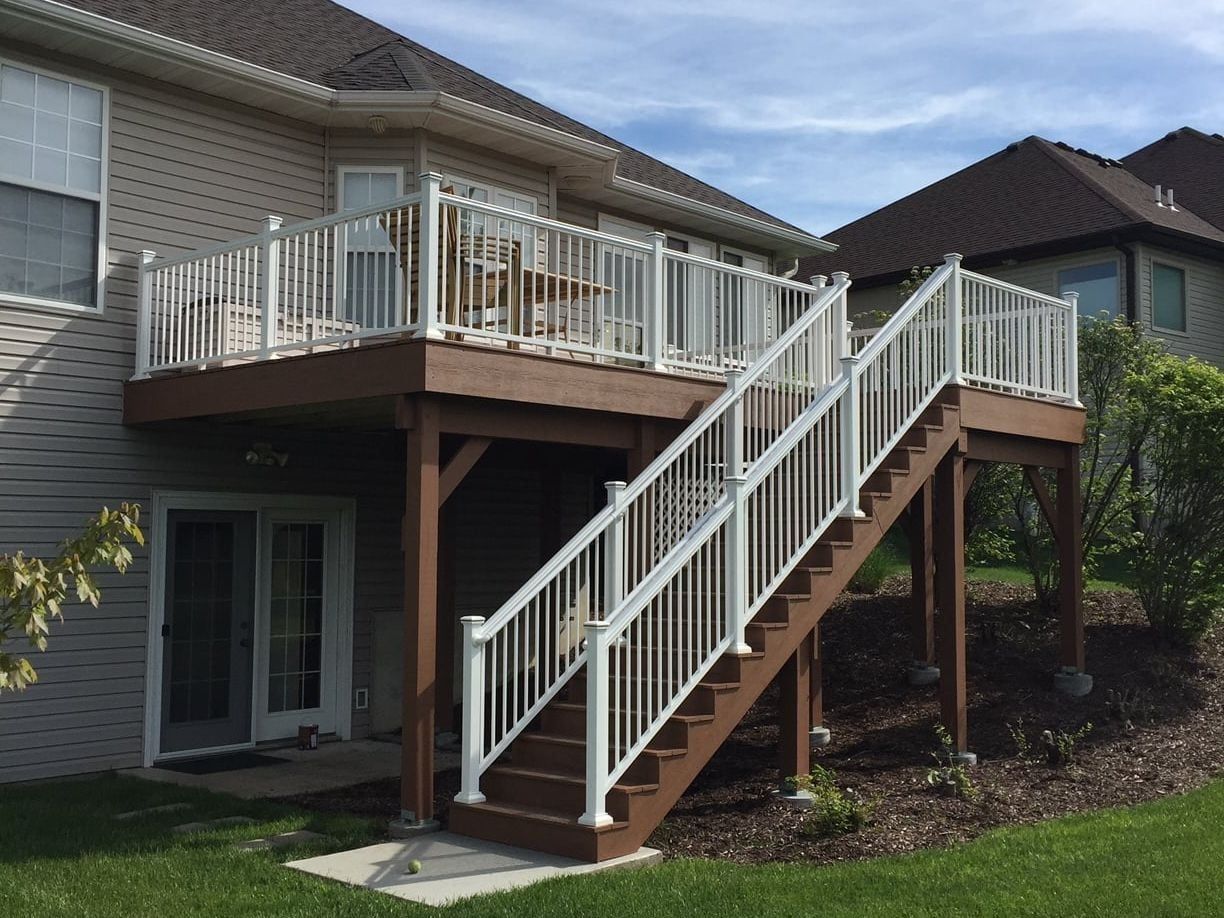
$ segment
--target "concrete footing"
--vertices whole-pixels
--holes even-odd
[[[794,790],[788,787],[783,787],[776,792],[779,799],[792,808],[801,810],[810,809],[813,805],[814,800],[810,792],[799,790]]]
[[[907,678],[910,685],[915,687],[928,686],[938,683],[940,676],[940,667],[919,661],[913,661],[907,671]]]
[[[827,746],[831,741],[831,735],[830,730],[822,726],[811,727],[809,733],[809,741],[811,750]]]
[[[966,751],[964,752],[953,752],[950,756],[951,764],[959,766],[977,766],[978,760],[976,753]]]
[[[1065,695],[1072,697],[1082,697],[1088,695],[1093,687],[1093,680],[1092,676],[1070,667],[1063,667],[1054,675],[1054,686],[1056,690]]]
[[[388,826],[388,835],[394,839],[406,839],[441,831],[441,824],[435,819],[419,820],[402,817],[391,820]]]

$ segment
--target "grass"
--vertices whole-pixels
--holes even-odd
[[[312,814],[264,801],[247,801],[108,775],[98,779],[0,788],[0,897],[10,913],[24,916],[353,916],[407,915],[522,916],[749,914],[762,916],[1005,915],[1202,915],[1224,899],[1224,781],[1187,795],[1133,808],[1103,811],[1026,827],[1002,830],[953,849],[834,866],[788,865],[744,867],[710,861],[673,861],[650,869],[564,879],[436,910],[283,869],[278,862],[328,850],[319,845],[279,852],[242,853],[231,847],[236,840],[305,827],[333,835],[341,848],[373,841],[376,827],[363,820]],[[187,836],[170,834],[177,822],[240,814],[254,816],[261,824]],[[179,801],[191,802],[193,810],[118,824],[111,817],[119,811]]]

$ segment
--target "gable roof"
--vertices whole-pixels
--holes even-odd
[[[437,91],[619,150],[616,175],[808,237],[810,233],[473,71],[332,0],[277,0],[271,3],[248,0],[58,0],[64,4],[252,64],[340,91]]]
[[[946,253],[956,251],[969,259],[1050,246],[1079,238],[1143,228],[1155,228],[1224,246],[1224,232],[1180,204],[1176,212],[1156,204],[1151,186],[1127,170],[1121,163],[1032,135],[941,180],[828,234],[825,238],[839,246],[837,253],[815,255],[801,261],[800,276],[843,270],[870,287],[873,278],[883,282],[907,272],[911,266],[938,264]]]
[[[1179,129],[1123,158],[1123,162],[1128,170],[1149,184],[1172,188],[1177,206],[1186,206],[1219,228],[1224,229],[1224,135],[1208,134],[1187,126]]]

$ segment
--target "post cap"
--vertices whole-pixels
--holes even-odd
[[[139,253],[142,264],[147,264],[154,260],[157,256],[155,251],[149,250],[143,250]]]
[[[821,274],[816,275],[812,275],[809,280],[810,284],[815,287],[821,288],[827,285],[828,281],[828,276]]]
[[[283,222],[283,218],[275,215],[268,215],[263,218],[263,225],[266,231],[271,231],[280,228]]]
[[[605,482],[605,487],[610,490],[622,490],[627,487],[627,482],[616,480]]]
[[[468,625],[478,625],[482,624],[486,621],[485,617],[476,615],[472,615],[468,616],[463,616],[460,620],[461,624]]]
[[[848,280],[850,276],[848,272],[842,271],[838,271],[836,272],[832,272],[831,276],[834,281],[839,283]]]
[[[584,627],[588,629],[592,629],[601,631],[609,628],[611,623],[605,619],[593,619],[585,622]]]
[[[440,182],[444,179],[440,173],[432,171],[426,171],[424,172],[418,173],[418,178],[423,181],[435,181]]]
[[[961,262],[963,259],[963,255],[956,253],[949,253],[944,256],[944,261],[948,264]]]

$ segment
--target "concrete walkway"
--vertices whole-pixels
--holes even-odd
[[[256,750],[289,762],[201,775],[188,774],[157,767],[133,769],[123,772],[139,778],[229,794],[247,799],[289,796],[327,790],[400,776],[401,750],[399,743],[370,740],[358,740],[347,742],[325,742],[315,750],[299,750],[295,748],[273,748]],[[459,755],[439,751],[434,759],[438,771],[459,766]]]
[[[359,849],[290,862],[286,866],[309,873],[430,905],[441,905],[474,896],[514,889],[557,876],[579,875],[610,869],[647,865],[662,859],[659,851],[643,848],[631,855],[597,864],[592,864],[442,832],[411,839],[373,845]],[[416,875],[409,872],[409,863],[419,861],[421,869]]]

